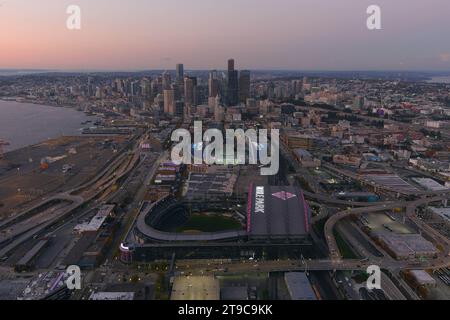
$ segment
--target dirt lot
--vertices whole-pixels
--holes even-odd
[[[63,137],[47,141],[41,144],[31,146],[8,153],[0,161],[0,217],[13,213],[49,194],[69,190],[93,177],[114,155],[115,149],[119,149],[124,141],[122,137],[112,139],[104,137]],[[43,159],[47,157],[48,168],[44,169],[40,166]],[[62,168],[67,164],[71,169],[64,173]],[[106,139],[111,140],[105,144]]]

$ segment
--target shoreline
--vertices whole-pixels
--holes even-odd
[[[31,104],[41,106],[49,107],[62,108],[73,109],[77,111],[84,112],[80,109],[82,108],[78,109],[76,106],[66,105],[61,105],[49,102],[37,102],[33,100],[25,100],[24,98],[14,97],[15,98],[0,97],[0,101],[9,102],[13,102],[27,104]]]
[[[432,77],[427,80],[426,79],[426,83],[431,84],[436,84],[443,85],[450,84],[450,76],[439,76],[435,77]],[[445,81],[436,81],[436,79],[442,79]]]
[[[48,137],[39,139],[38,138],[30,143],[27,143],[27,138],[20,137],[18,141],[20,142],[13,145],[14,137],[0,136],[0,140],[4,140],[6,142],[11,144],[11,149],[9,145],[5,145],[4,150],[4,156],[12,152],[19,150],[37,146],[48,141],[69,137],[78,137],[83,136],[80,129],[84,128],[83,122],[87,120],[93,121],[94,118],[97,119],[99,115],[89,115],[85,113],[79,108],[65,105],[49,104],[45,104],[42,102],[31,101],[14,98],[10,98],[0,97],[0,102],[11,103],[15,103],[23,105],[29,105],[28,108],[32,108],[32,106],[36,106],[51,109],[57,109],[72,110],[77,113],[80,117],[84,117],[84,119],[79,119],[80,123],[73,122],[73,128],[64,126],[62,126],[58,132],[49,132]],[[64,114],[62,114],[60,118],[64,118]],[[29,141],[33,140],[31,135]],[[54,124],[50,123],[48,125],[52,126]],[[22,144],[20,141],[25,141]],[[4,134],[8,132],[7,129]],[[61,132],[65,130],[68,132]]]
[[[50,138],[46,140],[21,147],[18,148],[13,150],[7,151],[3,154],[4,157],[13,155],[15,153],[19,153],[24,151],[28,149],[37,148],[38,148],[45,144],[53,141],[56,142],[60,141],[64,139],[77,139],[83,137],[82,135],[78,136],[74,135],[61,135],[61,136]]]

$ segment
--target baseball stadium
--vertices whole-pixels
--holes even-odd
[[[304,250],[310,246],[309,233],[310,229],[311,211],[300,188],[293,186],[263,186],[249,185],[246,204],[239,205],[232,199],[225,199],[221,201],[193,202],[175,200],[174,196],[167,196],[153,203],[145,203],[142,207],[134,225],[127,237],[127,242],[121,244],[121,257],[124,262],[135,261],[146,261],[158,259],[169,258],[175,254],[179,258],[213,258],[232,257],[237,258],[254,257],[265,257],[276,258],[303,254]],[[229,224],[223,230],[217,230],[213,232],[203,231],[193,225],[187,231],[175,227],[185,224],[195,215],[198,219],[199,213],[204,217],[206,212],[216,217],[223,212],[235,211],[241,223]],[[210,219],[210,224],[220,220]]]

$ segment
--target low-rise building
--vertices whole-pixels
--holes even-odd
[[[284,278],[291,300],[317,300],[316,294],[315,294],[310,282],[307,276],[304,272],[290,272],[285,274]]]
[[[335,164],[339,164],[353,166],[358,167],[361,165],[361,161],[362,161],[361,157],[353,156],[340,155],[336,155],[334,156],[333,157],[333,161]]]
[[[320,167],[321,163],[321,161],[317,159],[313,159],[315,158],[311,155],[311,153],[304,149],[294,149],[293,152],[295,159],[299,162],[302,167],[309,168],[313,168]]]

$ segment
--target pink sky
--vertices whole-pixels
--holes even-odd
[[[127,0],[0,0],[0,68],[102,69],[126,70],[174,68],[175,63],[182,62],[189,68],[207,69],[225,67],[226,58],[235,57],[239,68],[264,69],[342,70],[349,69],[419,69],[450,70],[450,43],[448,39],[450,28],[450,0],[417,1],[413,0],[233,0],[222,1],[216,0]],[[368,31],[365,24],[367,6],[376,3],[382,7],[382,31]],[[82,30],[70,32],[66,27],[66,7],[71,4],[78,4],[82,10]]]

